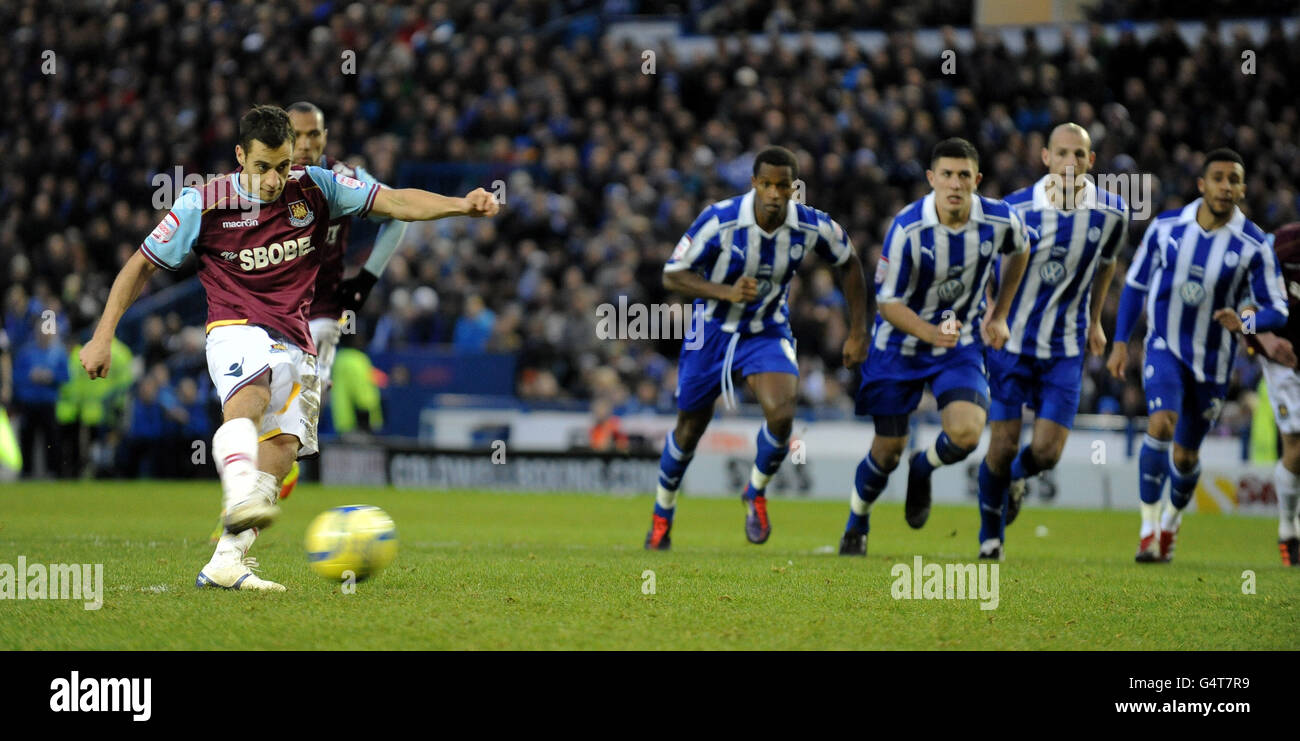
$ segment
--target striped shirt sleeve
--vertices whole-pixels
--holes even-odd
[[[700,271],[713,263],[717,258],[720,247],[720,224],[712,206],[704,210],[678,242],[664,267],[663,272],[668,273],[685,270]]]
[[[911,275],[912,267],[911,241],[906,230],[900,227],[896,218],[887,234],[875,275],[876,303],[900,302],[904,300]]]
[[[837,266],[845,264],[855,252],[847,232],[824,212],[817,211],[819,236],[814,249],[820,258]]]
[[[1148,289],[1155,262],[1158,258],[1160,249],[1158,231],[1160,222],[1156,221],[1149,226],[1135,254],[1126,277],[1126,285],[1144,291]]]

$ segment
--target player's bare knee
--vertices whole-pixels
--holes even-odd
[[[1194,468],[1198,463],[1199,459],[1199,455],[1196,450],[1174,445],[1171,456],[1174,464],[1180,471],[1188,471]]]
[[[872,458],[882,471],[888,473],[898,467],[906,444],[906,438],[885,438],[877,437],[873,442],[870,454]]]
[[[1031,444],[1031,453],[1041,469],[1046,470],[1054,468],[1060,460],[1063,446],[1062,441],[1052,440],[1034,440]]]
[[[685,451],[694,450],[707,427],[711,417],[711,409],[710,416],[703,416],[697,413],[689,413],[683,412],[679,414],[676,426],[674,430],[674,437],[678,446]]]
[[[965,449],[972,449],[978,446],[983,427],[982,420],[974,418],[962,418],[954,421],[944,427],[944,431],[952,443],[958,447]]]
[[[793,402],[788,409],[783,408],[778,410],[776,413],[766,416],[765,420],[768,431],[772,436],[778,440],[788,440],[793,427],[794,407]]]
[[[1166,441],[1172,440],[1177,420],[1176,416],[1165,412],[1160,412],[1150,416],[1148,423],[1148,434],[1158,440]]]
[[[999,430],[996,423],[991,434],[990,445],[986,455],[987,464],[992,471],[999,474],[1004,473],[1008,470],[1018,451],[1019,433],[1013,434],[1007,431]]]

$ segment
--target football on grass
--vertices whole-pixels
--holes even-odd
[[[331,508],[317,516],[308,527],[305,542],[309,563],[314,571],[327,579],[335,581],[361,581],[377,574],[393,561],[397,548],[397,535],[394,522],[381,508],[367,505],[350,505]]]

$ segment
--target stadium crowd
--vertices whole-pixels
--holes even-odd
[[[603,40],[596,26],[569,22],[584,3],[422,1],[396,4],[140,2],[46,14],[37,0],[22,0],[0,8],[6,43],[0,46],[0,142],[7,164],[0,176],[0,284],[15,381],[2,402],[30,418],[29,405],[56,403],[69,351],[92,329],[115,273],[165,212],[158,175],[231,171],[237,115],[254,103],[311,100],[326,110],[330,156],[359,158],[382,182],[404,185],[412,163],[488,163],[505,171],[506,209],[493,222],[452,221],[413,226],[360,316],[357,337],[371,352],[445,343],[460,352],[510,352],[519,356],[515,394],[529,401],[596,400],[616,414],[672,410],[676,342],[601,341],[595,331],[598,304],[674,301],[660,286],[661,265],[702,206],[748,189],[753,154],[770,143],[796,150],[808,202],[828,212],[848,230],[870,276],[890,217],[926,191],[926,159],[934,142],[954,134],[970,138],[982,153],[982,194],[998,197],[1038,179],[1045,133],[1057,122],[1076,120],[1093,135],[1097,172],[1150,175],[1152,215],[1192,200],[1201,153],[1222,145],[1235,148],[1247,161],[1247,214],[1267,230],[1298,218],[1300,41],[1274,22],[1264,39],[1213,22],[1194,46],[1170,22],[1144,43],[1131,28],[1092,26],[1049,54],[1026,29],[1024,53],[1011,53],[995,35],[979,30],[967,46],[945,27],[945,47],[957,51],[955,71],[920,53],[909,31],[892,32],[884,49],[866,52],[845,32],[837,55],[819,57],[806,35],[797,47],[764,54],[743,35],[719,37],[715,53],[688,59],[658,48],[653,74],[643,73],[642,48]],[[212,411],[200,330],[157,316],[146,321],[129,353],[136,361],[116,410],[84,424],[124,439],[115,449],[132,471],[153,463],[132,457],[158,439],[211,434]],[[844,301],[829,269],[818,264],[792,286],[789,315],[798,344],[802,401],[822,414],[848,413],[856,375],[839,367]],[[1087,366],[1081,410],[1139,415],[1143,408],[1136,352],[1127,386],[1107,377],[1100,357]],[[759,28],[839,29],[837,9],[879,6],[828,1],[798,4],[803,25],[780,22],[792,3],[772,2]],[[731,29],[721,18],[745,3],[703,3],[693,27]],[[1135,221],[1102,322],[1111,329],[1125,263],[1147,224]],[[1253,363],[1236,365],[1233,399],[1254,388],[1258,377]],[[194,266],[156,277],[145,290],[153,295],[194,275]],[[1233,404],[1221,420],[1225,435],[1248,424],[1248,406]],[[638,11],[637,3],[608,2],[618,12]],[[1255,68],[1243,73],[1244,50],[1252,50]]]

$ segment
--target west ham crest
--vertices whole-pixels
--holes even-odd
[[[313,222],[314,214],[304,200],[300,200],[288,203],[289,219],[290,224],[295,227],[304,227]]]

